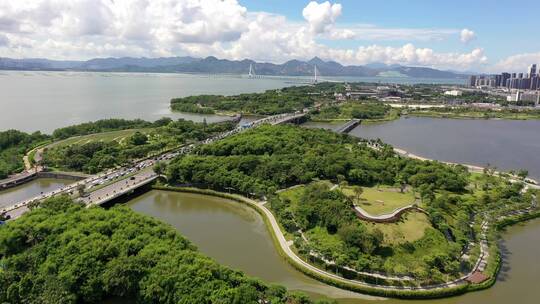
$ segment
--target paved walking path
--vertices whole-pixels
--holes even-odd
[[[246,202],[258,209],[266,216],[269,221],[274,234],[283,252],[295,263],[315,274],[340,282],[353,286],[373,288],[383,290],[399,290],[424,291],[450,288],[466,284],[468,284],[468,280],[471,276],[485,267],[487,263],[488,253],[487,255],[488,246],[485,234],[488,228],[487,222],[482,223],[483,231],[481,239],[480,255],[473,268],[470,272],[457,279],[445,283],[422,286],[393,286],[374,284],[355,280],[347,279],[332,273],[320,269],[306,262],[294,253],[290,247],[292,242],[286,240],[280,229],[279,225],[272,212],[266,206],[266,202],[260,203],[245,197],[240,197]],[[364,275],[379,279],[392,280],[397,277],[388,276],[381,274],[365,272]]]
[[[364,220],[375,222],[383,222],[387,223],[394,222],[398,221],[403,213],[410,211],[416,211],[424,213],[428,213],[425,210],[419,207],[415,204],[411,204],[400,208],[398,208],[391,212],[392,213],[377,215],[372,215],[365,210],[359,206],[355,205],[354,209],[357,216]]]

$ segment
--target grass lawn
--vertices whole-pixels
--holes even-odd
[[[408,242],[412,242],[421,239],[424,235],[426,229],[432,227],[428,217],[424,214],[419,212],[410,212],[405,214],[399,222],[393,223],[372,223],[364,222],[363,224],[370,230],[379,229],[384,235],[384,244],[389,245],[396,245]]]
[[[299,186],[292,187],[283,191],[279,192],[278,194],[281,198],[288,199],[291,201],[291,205],[295,206],[300,200],[300,198],[302,195],[304,191],[305,187],[304,185],[297,185]],[[315,181],[312,183],[327,184],[330,189],[333,185],[330,181],[324,180],[317,180],[319,181]]]
[[[342,190],[346,195],[350,196],[357,205],[372,215],[378,215],[390,213],[396,209],[412,204],[415,200],[413,193],[408,191],[401,193],[394,188],[380,186],[379,188],[375,187],[363,187],[363,192],[360,197],[360,201],[357,201],[355,195],[353,187],[346,187]]]
[[[107,132],[86,135],[73,137],[53,143],[47,147],[57,146],[67,146],[75,144],[79,144],[80,145],[92,142],[102,141],[103,142],[109,142],[116,141],[120,143],[126,138],[132,135],[138,131],[142,133],[147,133],[152,129],[129,129],[127,130],[122,130]]]

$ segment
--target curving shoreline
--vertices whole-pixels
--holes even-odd
[[[304,261],[290,247],[293,242],[286,240],[272,212],[263,204],[267,202],[258,202],[240,195],[225,193],[207,189],[185,187],[153,186],[154,190],[159,190],[192,193],[221,197],[238,202],[252,208],[261,215],[279,253],[288,263],[303,273],[322,282],[340,288],[369,295],[409,299],[422,299],[448,297],[472,291],[488,288],[494,284],[501,265],[501,259],[498,251],[491,258],[496,267],[487,280],[479,284],[471,284],[467,280],[475,271],[481,262],[485,262],[490,255],[487,243],[473,269],[467,274],[455,280],[440,284],[419,287],[415,286],[389,286],[347,279],[320,269]],[[493,226],[497,229],[501,229],[506,226],[533,218],[540,217],[540,212],[531,213],[522,213],[501,219]],[[376,278],[381,279],[385,276],[378,274],[369,274]]]
[[[401,156],[424,161],[436,161],[444,164],[451,165],[459,165],[463,166],[469,170],[469,172],[476,173],[483,173],[486,168],[479,166],[475,165],[458,163],[446,161],[442,161],[428,158],[420,156],[399,148],[393,147],[395,153]],[[532,178],[528,177],[523,181],[527,187],[530,187],[534,189],[540,189],[540,185],[538,181]],[[510,176],[509,180],[512,182],[521,181],[517,176]],[[508,173],[500,171],[494,171],[495,175],[501,176],[505,174],[509,175]],[[378,149],[370,145],[367,145],[374,149]]]

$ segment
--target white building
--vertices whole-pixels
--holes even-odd
[[[453,96],[458,97],[456,96],[460,96],[464,93],[462,91],[458,90],[449,90],[451,91],[446,91],[445,90],[444,95]]]
[[[525,92],[518,90],[515,93],[515,94],[507,96],[507,101],[510,102],[517,102],[521,101],[534,102],[536,106],[537,105],[540,104],[540,93],[536,92]]]

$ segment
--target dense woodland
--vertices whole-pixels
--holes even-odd
[[[313,112],[312,117],[314,119],[349,119],[353,118],[360,119],[383,119],[389,115],[392,109],[391,106],[380,103],[354,102],[348,102],[344,104],[327,106]]]
[[[106,299],[114,297],[128,298],[135,303],[224,303],[249,304],[268,303],[307,304],[312,303],[307,297],[299,294],[288,294],[284,287],[267,285],[261,281],[247,277],[241,272],[229,269],[200,254],[194,246],[169,226],[149,217],[138,214],[126,207],[117,207],[107,210],[100,208],[86,208],[73,202],[65,196],[45,201],[40,207],[15,221],[0,227],[0,303],[101,303]]]
[[[226,122],[213,124],[197,123],[181,119],[176,121],[165,118],[154,123],[142,122],[136,126],[152,126],[143,132],[136,132],[124,141],[94,141],[85,143],[55,146],[47,149],[44,154],[43,163],[50,167],[73,171],[80,171],[88,173],[96,173],[154,153],[179,146],[188,142],[202,140],[214,134],[228,130],[234,127],[234,123]],[[81,133],[96,129],[97,127],[75,126],[70,133],[76,132]]]
[[[286,87],[286,88],[275,90],[269,90],[263,93],[242,94],[230,96],[214,95],[208,95],[192,96],[180,98],[175,98],[171,100],[171,108],[176,111],[200,113],[214,113],[215,111],[226,112],[232,112],[250,114],[271,115],[275,114],[295,112],[314,105],[318,101],[326,100],[333,97],[334,92],[344,89],[342,84],[325,83],[321,83],[311,86]]]
[[[52,135],[54,139],[65,139],[70,137],[91,134],[119,130],[143,128],[158,127],[166,125],[171,122],[171,118],[163,118],[154,122],[150,122],[139,119],[132,120],[120,119],[104,119],[93,122],[84,123],[61,128],[55,130]]]
[[[465,174],[466,170],[462,167],[449,167],[436,162],[424,162],[397,157],[390,146],[382,145],[382,151],[376,151],[352,137],[318,129],[309,129],[293,126],[262,126],[212,144],[200,147],[196,153],[183,157],[171,164],[168,169],[168,175],[171,182],[202,184],[218,189],[231,189],[243,193],[270,194],[281,188],[309,182],[314,179],[345,180],[351,183],[365,185],[407,183],[419,188],[423,184],[433,185],[435,189],[462,191],[467,184]]]
[[[29,134],[15,130],[8,130],[6,131],[0,132],[0,179],[8,176],[9,174],[20,171],[24,169],[23,157],[26,152],[34,146],[45,140],[49,137],[39,132]]]

